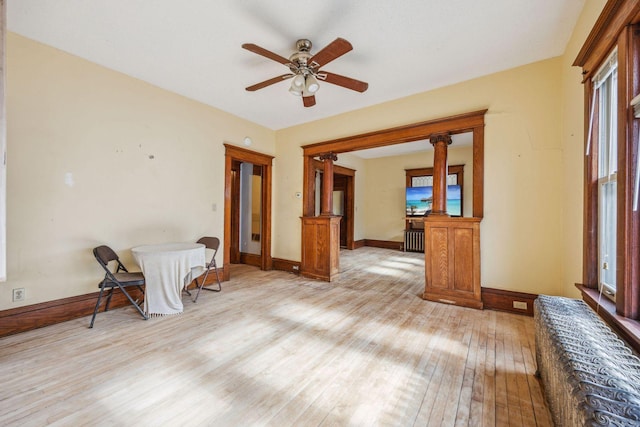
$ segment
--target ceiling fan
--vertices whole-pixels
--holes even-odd
[[[305,107],[315,106],[315,94],[319,88],[318,80],[336,85],[359,92],[367,91],[368,83],[351,78],[321,70],[322,67],[353,49],[352,45],[346,40],[342,38],[338,38],[315,54],[310,53],[312,43],[307,39],[301,39],[296,42],[297,51],[292,54],[288,59],[254,44],[249,43],[241,45],[243,48],[287,66],[290,72],[247,87],[246,91],[254,91],[288,79],[293,79],[289,91],[296,96],[301,96]]]

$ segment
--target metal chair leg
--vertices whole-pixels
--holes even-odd
[[[122,293],[126,294],[125,295],[132,305],[136,307],[137,311],[141,314],[144,319],[144,320],[148,320],[148,317],[135,301],[132,298],[129,294],[123,287],[118,284],[118,286]]]
[[[99,294],[93,314],[89,327],[89,328],[93,328],[94,323],[97,313],[99,309],[100,302],[104,291],[104,287],[103,286],[100,290]]]
[[[222,289],[218,271],[217,266],[214,265],[214,271],[216,275],[217,285],[218,283],[218,289],[204,288],[206,290],[214,292],[220,292]]]
[[[204,286],[206,282],[206,280],[211,269],[208,269],[205,274],[203,278],[201,283],[198,283],[198,278],[195,279],[196,283],[197,286],[198,284],[198,290],[196,296],[193,301],[194,303],[198,301],[197,300],[199,296],[200,291],[204,289],[205,290],[215,292],[220,292],[222,289],[218,271],[216,266],[214,264],[213,269],[215,271],[217,283],[218,285],[218,289],[213,289],[205,287]]]

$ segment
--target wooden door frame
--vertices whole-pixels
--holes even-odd
[[[232,186],[232,165],[234,161],[247,162],[256,165],[262,166],[263,170],[262,185],[262,199],[261,222],[262,235],[261,238],[261,254],[260,269],[269,271],[272,267],[271,244],[271,212],[272,190],[272,162],[274,156],[268,155],[225,143],[225,181],[224,198],[225,202],[224,211],[223,268],[225,281],[230,278],[230,263],[231,237],[232,196],[231,192]]]

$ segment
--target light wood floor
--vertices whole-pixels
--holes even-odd
[[[424,284],[422,255],[370,248],[342,252],[340,280],[330,283],[306,280],[287,272],[262,272],[250,266],[233,266],[231,282],[226,282],[222,293],[204,292],[196,305],[185,296],[185,314],[143,321],[131,307],[99,314],[93,330],[88,329],[89,317],[0,339],[0,426],[85,425],[142,426],[177,425],[232,426],[348,426],[452,426],[457,425],[542,426],[552,425],[535,373],[533,319],[524,316],[462,308],[424,301],[420,297]]]

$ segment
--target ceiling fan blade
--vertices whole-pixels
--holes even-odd
[[[353,49],[352,45],[346,40],[342,38],[338,38],[326,46],[309,59],[309,64],[318,68],[323,66],[348,52]]]
[[[288,66],[291,62],[290,60],[270,51],[251,43],[247,43],[242,45],[242,49],[243,48],[257,54],[273,60],[280,63]]]
[[[255,91],[271,85],[279,82],[293,77],[295,75],[291,74],[283,74],[285,75],[278,76],[259,83],[253,85],[246,88],[247,91]]]
[[[316,103],[315,97],[316,96],[312,95],[307,97],[302,97],[304,107],[311,107],[315,105]]]
[[[336,74],[323,71],[318,72],[318,78],[326,82],[340,86],[359,92],[365,92],[368,88],[368,83],[364,82],[348,77]]]

